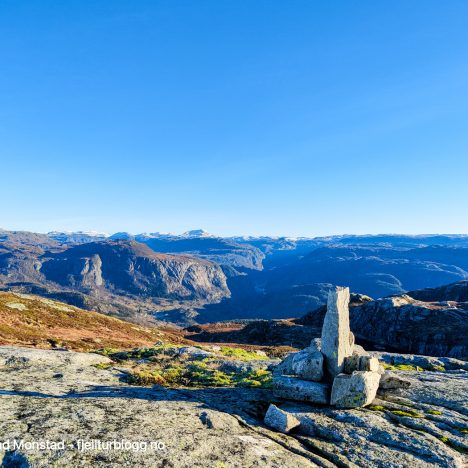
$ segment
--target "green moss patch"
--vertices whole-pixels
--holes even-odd
[[[423,371],[424,369],[418,366],[416,366],[409,364],[397,364],[393,365],[384,363],[383,365],[384,369],[390,370],[403,371]]]
[[[111,363],[97,363],[99,364],[94,364],[93,366],[98,369],[104,369],[102,370],[108,369],[113,366],[112,365]]]
[[[446,370],[444,366],[440,365],[434,365],[436,366],[432,366],[431,370],[434,371],[444,372]]]
[[[373,411],[378,411],[383,412],[385,411],[385,407],[384,407],[380,405],[372,405],[367,408]]]
[[[412,410],[405,411],[399,410],[391,410],[390,412],[395,415],[398,416],[403,417],[422,418],[424,418],[424,414],[423,416],[422,414]]]

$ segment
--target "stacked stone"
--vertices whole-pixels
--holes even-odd
[[[273,381],[273,386],[276,396],[294,400],[323,404],[329,404],[342,408],[351,408],[364,406],[370,404],[375,397],[378,389],[381,373],[381,368],[377,359],[371,356],[360,346],[354,344],[354,336],[350,330],[349,319],[349,288],[337,287],[329,292],[327,307],[327,311],[324,321],[321,338],[313,340],[309,347],[297,353],[290,354],[275,370]]]

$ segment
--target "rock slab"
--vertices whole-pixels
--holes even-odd
[[[275,395],[279,397],[294,400],[322,404],[329,404],[329,398],[330,386],[325,383],[309,381],[287,376],[275,376],[273,380],[273,387]]]

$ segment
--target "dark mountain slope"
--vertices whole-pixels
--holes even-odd
[[[462,281],[460,282],[436,288],[429,288],[417,291],[411,291],[407,293],[407,295],[417,300],[431,302],[454,301],[460,303],[468,303],[468,281]]]

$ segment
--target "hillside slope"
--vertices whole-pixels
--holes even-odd
[[[91,350],[105,347],[124,348],[130,348],[142,346],[149,346],[160,340],[176,343],[185,341],[176,330],[142,327],[114,318],[90,311],[86,311],[60,302],[36,296],[19,294],[8,292],[0,292],[0,345],[34,346],[43,348],[60,346],[75,350]]]

